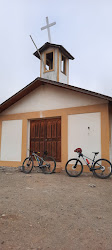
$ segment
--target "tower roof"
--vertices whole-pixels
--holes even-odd
[[[53,48],[57,48],[69,59],[73,60],[75,58],[61,45],[54,44],[47,42],[43,45],[43,46],[39,48],[39,50],[40,54],[47,49],[52,47]],[[36,57],[40,59],[40,56],[37,50],[34,54]]]

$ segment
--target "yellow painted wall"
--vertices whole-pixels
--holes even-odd
[[[22,131],[22,149],[21,162],[4,161],[0,161],[0,166],[6,166],[17,167],[21,165],[27,154],[27,121],[31,119],[46,118],[61,116],[61,163],[57,163],[60,165],[64,168],[65,164],[68,159],[68,115],[73,114],[81,114],[88,113],[101,112],[101,156],[105,158],[109,159],[109,113],[108,104],[99,104],[95,105],[94,105],[70,108],[52,110],[44,111],[33,112],[17,114],[0,116],[0,146],[1,144],[1,136],[2,132],[1,123],[4,120],[19,120],[19,119],[23,120]]]
[[[112,163],[112,105],[109,105],[109,120],[110,128],[109,133],[110,131],[110,138],[109,136],[110,142],[110,160]]]

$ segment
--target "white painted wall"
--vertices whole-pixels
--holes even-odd
[[[67,84],[68,82],[67,81],[69,72],[68,68],[69,64],[68,63],[68,59],[65,60],[67,60],[66,63],[66,76],[65,74],[61,72],[61,53],[59,53],[59,82],[61,82]]]
[[[3,121],[2,124],[2,129],[1,146],[1,161],[21,161],[21,155],[22,137],[22,120],[13,120],[9,121]]]
[[[30,120],[28,120],[27,122],[27,158],[29,155],[29,150],[28,149],[30,149]]]
[[[54,70],[52,71],[44,72],[44,65],[42,61],[41,65],[41,77],[46,79],[51,80],[57,81],[57,67],[58,53],[58,49],[54,48],[53,51],[54,49]],[[66,75],[61,72],[61,53],[59,50],[59,82],[61,82],[67,84],[68,74],[69,76],[69,71],[68,66],[69,68],[68,58],[67,61],[66,68],[67,66],[66,72],[67,74]],[[48,49],[44,52],[43,52],[41,56],[42,56],[42,60],[44,61],[44,53],[47,52],[51,51],[53,49],[51,48]]]
[[[54,70],[52,71],[44,72],[44,66],[43,61],[41,64],[42,68],[41,72],[42,76],[41,77],[46,79],[51,80],[57,81],[57,49],[53,49],[54,51]],[[44,61],[44,51],[42,54],[42,60]],[[46,52],[48,52],[52,50],[52,48],[49,49],[45,51]]]
[[[110,130],[111,134],[110,145],[110,160],[112,163],[112,113],[110,113]]]
[[[35,90],[31,92],[31,93],[24,97],[19,101],[3,112],[0,114],[3,115],[12,114],[30,112],[37,111],[41,111],[41,118],[42,116],[42,111],[47,110],[75,107],[91,105],[104,103],[108,103],[105,100],[95,97],[81,93],[73,91],[58,87],[54,86],[51,86],[46,84],[41,86]]]
[[[74,153],[74,149],[78,148],[82,148],[84,154],[91,158],[93,158],[93,156],[92,152],[100,152],[97,157],[96,159],[101,157],[101,123],[100,112],[96,113],[90,113],[74,115],[69,115],[68,118],[68,159],[72,158],[77,157],[77,153]]]

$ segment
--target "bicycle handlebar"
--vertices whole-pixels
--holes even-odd
[[[31,153],[40,154],[40,152],[33,151],[29,149],[28,149]],[[47,155],[49,153],[46,151],[44,151],[43,155]]]

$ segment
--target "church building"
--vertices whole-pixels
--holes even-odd
[[[0,166],[7,166],[16,167],[21,166],[23,161],[29,154],[29,150],[40,151],[42,155],[45,150],[47,150],[49,155],[53,156],[57,163],[57,169],[64,169],[67,160],[78,155],[74,153],[74,149],[81,147],[84,154],[92,158],[93,156],[92,152],[97,151],[99,152],[98,158],[103,157],[112,161],[112,98],[104,95],[73,86],[69,84],[69,60],[73,60],[74,58],[62,45],[54,44],[47,42],[38,50],[34,54],[40,61],[40,76],[0,105]]]

